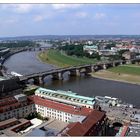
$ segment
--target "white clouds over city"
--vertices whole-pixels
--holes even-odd
[[[132,34],[139,33],[139,31],[132,27],[140,27],[140,4],[134,5],[122,4],[124,5],[118,4],[81,4],[0,4],[0,31],[0,36],[19,35],[24,35],[25,30],[27,34],[66,34],[64,33],[71,34],[84,34],[86,33],[91,34],[95,33],[100,34],[104,33],[105,34],[115,33],[115,32],[124,34],[128,34],[128,33]],[[130,29],[126,31],[126,27]],[[12,30],[14,30],[14,35],[12,31]]]

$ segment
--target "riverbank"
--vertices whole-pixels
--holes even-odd
[[[102,70],[97,72],[91,73],[91,76],[97,78],[107,80],[115,81],[127,83],[140,85],[140,76],[136,75],[125,74],[121,73],[117,73],[106,70]]]
[[[52,64],[48,62],[43,61],[40,57],[40,54],[43,52],[37,52],[36,59],[41,63],[45,64],[49,64],[51,66],[55,68],[60,68],[56,65]]]
[[[94,59],[90,59],[85,57],[82,58],[74,56],[69,56],[65,54],[62,52],[55,50],[50,49],[50,50],[42,52],[41,51],[38,55],[39,58],[42,62],[51,64],[55,65],[59,67],[67,67],[77,65],[92,64],[96,63],[98,61]]]
[[[20,49],[22,50],[18,50],[12,51],[4,56],[4,58],[1,63],[2,66],[6,60],[13,55],[24,51],[28,51],[25,49]]]
[[[130,64],[126,65],[123,65],[115,67],[109,68],[108,71],[116,73],[125,74],[136,76],[140,76],[140,65],[132,64],[128,65]]]

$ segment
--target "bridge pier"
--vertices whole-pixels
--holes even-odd
[[[91,67],[87,67],[86,69],[85,67],[86,71],[85,74],[87,74],[92,72],[92,68]]]
[[[114,62],[112,62],[112,66],[115,67],[116,67],[116,63]]]
[[[122,64],[126,64],[126,60],[124,60],[123,59]]]
[[[63,74],[59,72],[52,74],[53,77],[51,78],[54,80],[63,80]]]
[[[140,65],[140,62],[138,61],[136,61],[135,64]]]
[[[122,62],[120,62],[119,65],[122,65]]]
[[[43,77],[39,77],[38,80],[39,80],[39,84],[44,84],[44,78]]]
[[[132,61],[131,60],[127,60],[126,63],[127,64],[132,64]]]
[[[78,69],[73,69],[75,70],[70,70],[70,76],[80,76],[80,70]]]
[[[91,66],[91,72],[95,72],[95,67],[93,66]]]
[[[33,78],[34,82],[35,85],[39,85],[39,78],[37,77],[35,77]]]
[[[105,64],[103,64],[103,69],[106,70],[107,69],[107,65]]]
[[[44,82],[43,77],[42,77],[38,76],[40,77],[36,77],[32,78],[34,79],[34,84],[37,85],[44,84]]]
[[[123,65],[123,61],[120,61],[119,64],[122,65]]]
[[[94,68],[94,70],[95,72],[99,70],[100,70],[100,66],[98,65],[97,64]]]

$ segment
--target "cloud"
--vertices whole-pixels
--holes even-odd
[[[85,12],[78,12],[77,14],[76,12],[76,17],[81,18],[85,18],[89,15]]]
[[[8,10],[18,13],[26,13],[30,12],[33,8],[33,5],[31,4],[3,4],[2,6],[1,4],[1,9],[4,10]]]
[[[106,14],[104,13],[96,13],[94,17],[96,19],[102,19],[106,17]]]
[[[46,19],[46,17],[42,15],[37,15],[34,19],[35,22],[40,22]]]
[[[57,10],[68,9],[73,9],[78,8],[82,6],[82,4],[52,4],[52,7]]]
[[[12,24],[17,22],[17,20],[15,19],[8,19],[4,21],[6,22],[4,23]]]
[[[15,11],[19,13],[27,13],[31,11],[33,7],[33,5],[29,4],[21,4],[19,5],[15,5]]]

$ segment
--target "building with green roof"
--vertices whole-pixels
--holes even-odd
[[[85,45],[84,47],[83,45],[83,50],[89,53],[90,55],[94,52],[98,52],[98,46],[94,45],[90,46],[89,45]]]
[[[39,88],[35,91],[35,95],[40,96],[44,98],[50,99],[53,100],[64,103],[74,105],[80,106],[84,106],[90,108],[94,108],[95,100],[95,98],[89,97],[78,95],[78,94],[71,91],[54,90],[52,90],[43,88]]]

